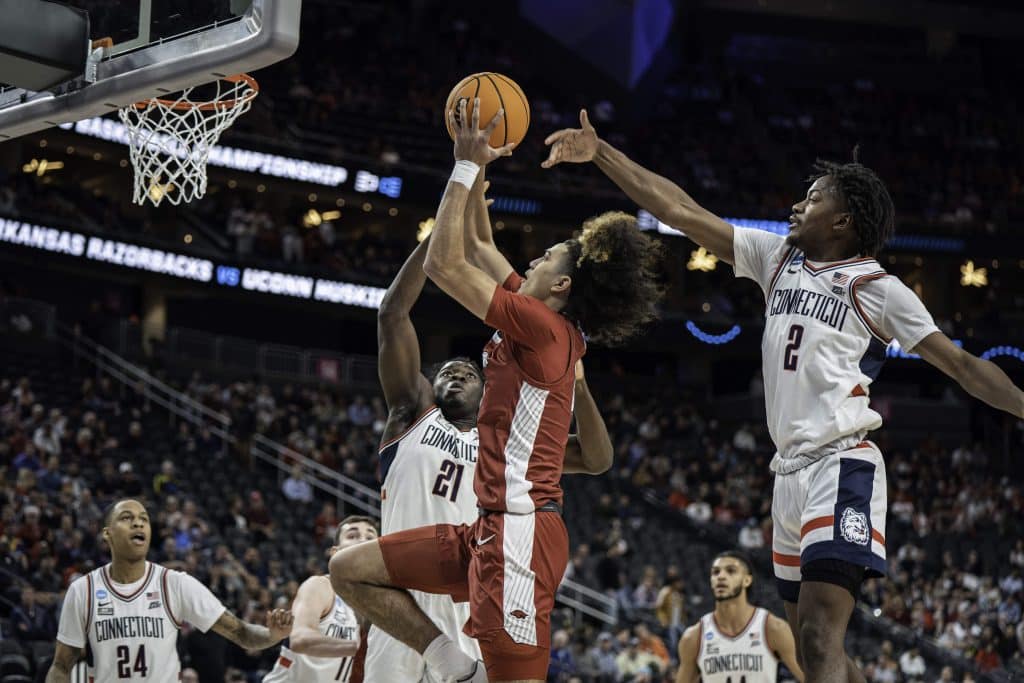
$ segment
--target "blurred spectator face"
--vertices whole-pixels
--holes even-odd
[[[181,673],[181,679],[180,679],[182,683],[199,683],[199,679],[198,674],[195,669],[189,668],[185,668]]]
[[[103,537],[109,545],[112,557],[132,561],[138,561],[145,558],[149,549],[151,538],[151,530],[148,512],[142,504],[134,500],[125,500],[117,503],[103,530]]]
[[[569,634],[563,629],[556,631],[552,639],[552,649],[563,649],[567,647],[569,643]]]
[[[35,591],[32,585],[27,585],[22,589],[21,604],[25,609],[31,609],[35,604]]]
[[[714,598],[716,602],[730,600],[740,596],[752,582],[752,578],[745,564],[737,558],[729,557],[720,557],[713,562],[710,575],[711,585]]]

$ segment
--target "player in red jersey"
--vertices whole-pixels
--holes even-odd
[[[378,542],[338,552],[330,562],[333,588],[380,628],[422,653],[430,668],[446,681],[544,681],[551,647],[549,618],[556,590],[568,561],[568,536],[560,514],[562,472],[601,472],[609,466],[594,467],[568,439],[574,404],[574,368],[585,352],[584,329],[594,343],[620,343],[653,317],[661,291],[653,274],[657,245],[636,229],[634,218],[622,213],[604,214],[584,223],[582,236],[553,245],[531,263],[525,278],[519,276],[480,230],[463,230],[467,201],[484,202],[480,167],[511,152],[511,146],[493,150],[487,142],[502,113],[483,130],[478,129],[478,101],[471,120],[461,111],[455,145],[456,166],[439,208],[423,270],[439,287],[497,331],[484,350],[486,384],[478,418],[479,450],[474,486],[482,514],[473,526],[438,525],[383,536]],[[457,650],[401,588],[448,594],[471,603],[471,617],[464,630],[479,640],[487,671]],[[597,412],[592,400],[580,400],[574,409]]]

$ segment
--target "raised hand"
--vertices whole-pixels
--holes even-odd
[[[590,124],[586,109],[581,109],[580,114],[581,129],[564,129],[551,134],[545,140],[545,144],[551,147],[548,159],[541,163],[543,168],[550,168],[559,163],[585,163],[593,160],[597,152],[599,140],[595,128]]]
[[[459,100],[459,116],[456,117],[454,110],[447,113],[452,129],[456,131],[455,138],[454,153],[456,161],[467,160],[479,165],[483,166],[500,157],[510,155],[515,145],[511,143],[499,148],[490,147],[489,140],[493,132],[504,116],[504,110],[500,108],[484,129],[479,129],[480,98],[475,98],[472,117],[466,117],[466,99]]]

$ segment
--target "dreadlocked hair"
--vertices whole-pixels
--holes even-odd
[[[853,150],[853,162],[839,163],[818,159],[813,166],[813,172],[808,181],[812,182],[823,176],[829,176],[832,181],[832,187],[838,197],[843,201],[853,220],[854,229],[858,239],[860,253],[874,257],[894,235],[894,205],[886,185],[873,170],[857,162],[858,148]]]
[[[582,235],[568,242],[572,287],[563,314],[577,323],[594,343],[612,346],[623,342],[636,333],[641,326],[657,317],[657,305],[664,293],[655,271],[660,256],[656,243],[637,229],[636,218],[623,212],[606,212],[584,222]]]

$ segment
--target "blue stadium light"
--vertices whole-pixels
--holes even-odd
[[[993,347],[982,353],[980,357],[985,360],[1000,356],[1009,356],[1015,358],[1020,361],[1024,362],[1024,350],[1017,347],[1004,345]]]
[[[715,335],[704,332],[692,321],[687,321],[685,325],[687,330],[697,339],[704,343],[712,345],[722,345],[733,341],[741,332],[741,326],[735,325],[729,330],[723,334]]]

